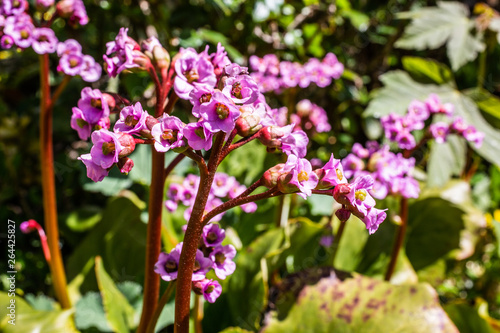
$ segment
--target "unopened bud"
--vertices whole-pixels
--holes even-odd
[[[145,122],[146,125],[149,130],[152,130],[153,126],[159,123],[159,121],[155,118],[149,115],[148,115]]]
[[[102,93],[104,101],[108,104],[109,110],[112,111],[116,106],[116,102],[115,98],[111,95],[107,93]]]
[[[290,183],[293,178],[293,174],[294,173],[290,172],[288,173],[279,175],[278,182],[277,181],[278,189],[283,193],[292,193],[297,191],[298,187],[295,185]]]
[[[139,67],[131,68],[131,70],[147,70],[150,66],[151,68],[151,60],[142,52],[138,50],[134,50],[133,52],[132,50],[133,58],[133,63],[139,65]]]
[[[117,164],[118,167],[121,173],[126,175],[130,172],[134,165],[134,164],[133,160],[127,157],[123,157],[121,158],[120,158]]]
[[[281,142],[279,139],[284,136],[283,130],[280,127],[276,126],[267,126],[263,128],[262,128],[260,132],[260,134],[258,138],[261,143],[268,147],[275,148],[279,147],[281,146]]]
[[[170,56],[168,52],[165,48],[162,47],[157,45],[153,49],[153,60],[157,68],[162,69],[168,69],[170,64]]]
[[[351,205],[351,203],[347,197],[347,196],[351,191],[351,187],[347,184],[339,184],[334,188],[333,192],[333,196],[336,201],[341,204],[350,205]]]
[[[118,139],[123,148],[122,149],[119,153],[119,158],[125,157],[131,154],[135,149],[135,142],[134,138],[130,135],[125,133],[120,133]]]
[[[350,218],[351,214],[352,213],[348,210],[344,208],[340,208],[334,213],[341,222],[345,222]]]
[[[282,163],[271,168],[264,172],[262,179],[263,185],[267,187],[268,188],[272,188],[277,185],[278,181],[278,179],[282,174],[285,165],[286,164]]]
[[[261,118],[257,114],[249,113],[242,113],[240,117],[236,121],[235,126],[239,136],[246,137],[252,135],[262,128],[262,125],[260,124]]]

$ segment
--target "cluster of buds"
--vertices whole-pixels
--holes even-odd
[[[433,115],[440,114],[451,118],[454,112],[454,106],[450,103],[442,103],[436,94],[431,94],[424,102],[416,100],[412,101],[408,107],[407,113],[403,116],[393,113],[381,118],[381,122],[387,139],[398,144],[399,148],[409,150],[415,148],[417,144],[412,131],[425,129],[426,123]],[[474,143],[476,147],[480,147],[484,138],[484,133],[478,132],[474,126],[466,124],[462,117],[455,117],[450,124],[446,122],[442,121],[432,123],[429,127],[429,135],[439,143],[446,142],[446,137],[450,134],[456,134],[462,136],[468,141]]]
[[[209,271],[213,270],[218,279],[223,280],[235,271],[236,266],[233,260],[236,254],[236,249],[231,245],[221,245],[225,238],[225,231],[216,224],[208,224],[203,228],[203,232],[199,244],[195,260],[195,267],[192,276],[193,286],[193,291],[198,294],[203,296],[208,302],[213,303],[220,296],[222,289],[220,284],[217,280],[205,278]],[[177,279],[180,256],[182,249],[183,243],[181,242],[173,249],[169,253],[161,252],[155,266],[155,272],[160,275],[163,280],[168,281],[172,281]]]
[[[327,87],[332,83],[332,79],[338,79],[342,74],[344,70],[343,64],[339,62],[336,56],[332,53],[328,53],[321,61],[315,58],[311,58],[303,65],[296,62],[282,61],[280,62],[277,56],[273,54],[267,54],[261,58],[254,56],[250,56],[250,66],[253,71],[251,75],[261,88],[261,92],[266,92],[273,91],[278,93],[284,89],[296,87],[305,88],[314,83],[319,87]]]

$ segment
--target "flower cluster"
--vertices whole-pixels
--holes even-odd
[[[188,207],[184,213],[184,217],[188,222],[190,217],[198,190],[200,181],[200,177],[190,173],[181,184],[177,183],[172,183],[169,187],[167,194],[167,199],[165,205],[168,210],[172,212],[177,210],[179,202]],[[206,210],[209,211],[223,203],[222,199],[233,199],[237,197],[247,189],[245,185],[240,184],[235,178],[224,173],[219,172],[214,175],[214,181],[211,188],[206,207]],[[253,213],[257,208],[256,203],[252,202],[240,206],[245,213]],[[212,219],[213,222],[217,222],[222,218],[223,214],[219,214]]]
[[[365,175],[369,175],[374,179],[373,186],[369,192],[372,196],[378,199],[383,199],[388,195],[400,195],[406,198],[418,198],[420,190],[419,184],[412,176],[415,165],[415,158],[406,158],[400,153],[396,154],[390,151],[388,145],[379,146],[377,142],[371,141],[364,147],[358,143],[353,144],[352,152],[344,158],[342,162],[346,177],[350,179],[360,177]]]
[[[138,43],[131,38],[127,36],[128,28],[121,28],[115,40],[116,41],[111,41],[106,44],[106,53],[103,57],[105,64],[105,68],[109,76],[115,77],[125,69],[129,69],[139,67],[140,59],[145,59],[144,54],[139,50],[141,49]],[[110,57],[113,53],[115,56]]]
[[[233,259],[237,253],[233,245],[221,245],[225,237],[225,231],[216,224],[209,224],[204,226],[202,235],[197,252],[195,260],[195,266],[192,277],[194,292],[203,296],[208,302],[213,303],[220,296],[222,289],[218,281],[206,278],[207,274],[212,268],[217,278],[223,280],[235,271],[236,266]],[[160,275],[163,280],[168,281],[176,280],[177,278],[180,255],[182,250],[183,243],[181,242],[168,254],[164,252],[160,253],[157,263],[155,265],[155,272]]]
[[[417,144],[412,131],[421,130],[426,126],[426,122],[430,119],[432,115],[439,114],[444,115],[450,118],[454,112],[454,106],[450,103],[442,103],[436,94],[431,94],[424,102],[416,100],[412,101],[408,107],[407,113],[403,116],[393,113],[381,118],[381,122],[385,133],[386,138],[398,144],[399,148],[409,150],[415,148]],[[446,142],[446,137],[450,134],[456,134],[462,136],[468,141],[474,143],[476,147],[480,147],[484,138],[484,133],[478,132],[474,126],[466,124],[462,117],[455,117],[450,124],[443,121],[435,122],[429,126],[429,135],[439,143]]]
[[[36,27],[32,18],[27,12],[29,7],[27,0],[7,0],[0,3],[0,48],[9,49],[15,47],[21,49],[26,49],[30,47],[38,54],[48,54],[56,52],[60,58],[58,66],[58,71],[70,76],[81,76],[84,81],[89,82],[95,82],[101,77],[101,68],[92,56],[83,54],[81,45],[75,40],[69,39],[64,42],[59,42],[53,30],[47,26]],[[82,25],[86,24],[88,20],[82,0],[64,0],[57,3],[57,9],[60,16],[67,17],[71,20],[76,20]],[[54,1],[37,1],[36,6],[37,10],[44,12],[54,5]]]
[[[108,129],[110,125],[109,117],[110,111],[109,103],[114,104],[114,100],[109,94],[103,94],[99,89],[92,89],[89,87],[85,87],[81,92],[81,98],[78,102],[78,106],[72,108],[71,127],[78,132],[78,134],[81,140],[87,140],[94,129]]]
[[[310,100],[305,99],[298,102],[296,106],[296,113],[290,114],[290,122],[296,124],[296,127],[300,128],[309,133],[316,133],[329,132],[331,129],[326,111],[321,107],[311,102]]]
[[[328,53],[321,61],[315,58],[311,58],[303,65],[296,62],[282,61],[280,62],[277,56],[273,54],[267,54],[261,58],[254,56],[250,56],[250,68],[254,71],[251,75],[261,88],[262,93],[272,91],[278,92],[284,89],[290,88],[298,86],[302,88],[308,87],[311,83],[315,83],[319,87],[325,87],[330,85],[333,79],[338,79],[342,74],[344,70],[343,64],[339,62],[336,56],[332,53]]]

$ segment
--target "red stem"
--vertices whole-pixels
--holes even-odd
[[[221,150],[224,140],[225,133],[219,132],[216,137],[207,168],[200,168],[200,182],[197,195],[195,201],[184,239],[182,250],[180,257],[178,271],[176,296],[175,297],[175,318],[174,333],[189,333],[190,297],[191,291],[192,275],[194,268],[195,258],[198,248],[199,241],[203,228],[203,217],[206,205],[217,167],[217,162],[220,156]]]
[[[164,189],[165,172],[164,159],[165,161],[164,153],[159,153],[151,145],[152,155],[152,168],[151,183],[149,197],[149,218],[147,228],[146,261],[145,268],[144,296],[143,305],[140,323],[137,332],[144,333],[155,311],[157,304],[159,293],[159,275],[154,272],[154,266],[158,259],[161,249],[161,234],[163,199]]]
[[[400,203],[400,210],[401,224],[398,229],[392,251],[391,258],[388,268],[385,275],[385,281],[390,281],[391,278],[394,272],[400,250],[403,244],[407,227],[408,213],[408,199],[403,197],[402,196]]]
[[[67,284],[61,252],[59,246],[59,237],[56,198],[54,162],[53,152],[52,123],[52,103],[50,91],[49,78],[49,61],[48,54],[40,55],[40,78],[41,82],[40,121],[40,158],[42,186],[45,228],[47,233],[48,243],[52,260],[48,262],[54,284],[55,294],[63,309],[71,308],[71,304],[69,298],[67,288]]]

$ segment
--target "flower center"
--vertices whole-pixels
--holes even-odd
[[[308,181],[309,179],[308,173],[306,171],[302,170],[298,175],[298,180],[299,182]]]
[[[22,39],[26,39],[29,38],[30,34],[29,33],[26,29],[22,29],[20,32],[20,35]]]
[[[214,291],[215,287],[214,285],[210,285],[206,288],[205,293],[208,294]]]
[[[343,180],[343,176],[342,171],[338,168],[334,171],[336,171],[336,173],[338,180],[342,181]]]
[[[139,121],[138,119],[134,119],[136,118],[132,115],[128,115],[125,120],[124,122],[127,126],[131,127],[135,127]]]
[[[97,108],[102,108],[102,100],[99,98],[91,98],[91,99],[90,103],[92,107]],[[73,65],[72,60],[73,62],[73,58],[70,62],[73,68],[77,64]],[[76,60],[75,61],[76,63]]]
[[[177,132],[170,129],[166,129],[161,136],[162,139],[169,142],[171,144],[177,140]]]
[[[229,115],[229,108],[225,105],[221,103],[216,103],[215,106],[215,111],[219,118],[219,119],[223,120],[227,118]]]
[[[165,264],[165,269],[167,273],[169,273],[177,271],[177,266],[178,268],[177,262],[173,260],[168,260]]]
[[[81,128],[83,128],[88,125],[88,122],[83,119],[79,118],[81,119],[77,119],[76,121],[77,125]]]
[[[201,96],[199,99],[200,104],[206,103],[210,102],[211,98],[211,94],[210,93],[206,93],[202,95]]]
[[[44,35],[40,36],[38,38],[39,43],[40,42],[46,42],[48,41],[48,37]]]
[[[216,263],[221,264],[225,263],[226,257],[224,254],[219,252],[215,255],[215,259]]]
[[[102,145],[102,151],[104,155],[106,155],[114,153],[116,149],[115,144],[112,142],[104,142]]]
[[[205,135],[203,129],[201,128],[199,128],[195,130],[195,134],[199,137],[205,139]]]
[[[206,237],[207,240],[209,244],[216,242],[218,237],[217,238],[217,234],[214,232],[209,232]]]
[[[198,80],[199,78],[199,73],[198,75],[197,69],[194,68],[189,71],[187,71],[183,73],[185,76],[188,82],[191,83]]]
[[[73,57],[73,58],[70,59],[69,62],[70,67],[73,68],[78,66],[80,62],[79,62],[78,58]]]
[[[360,189],[355,192],[355,197],[357,200],[364,201],[366,199],[367,195],[367,191],[364,189]]]
[[[232,86],[231,94],[239,99],[243,98],[242,97],[241,90],[242,90],[241,83],[239,82],[235,82]]]

